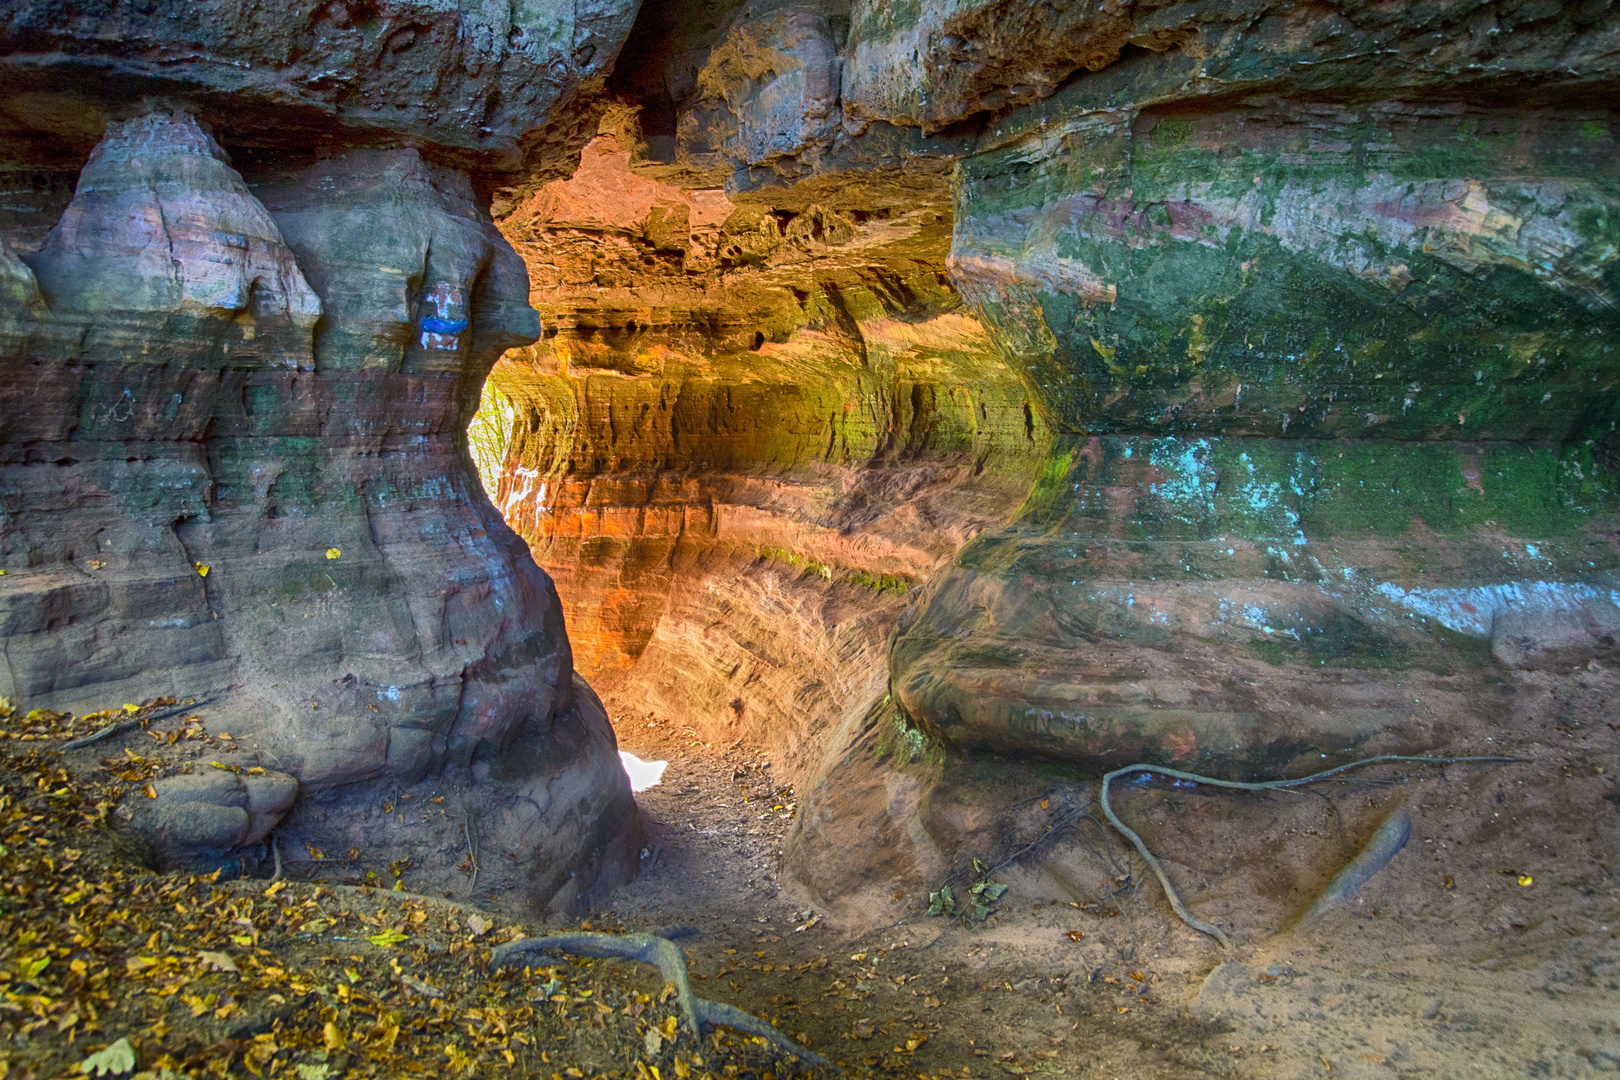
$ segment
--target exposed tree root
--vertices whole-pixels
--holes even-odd
[[[1441,757],[1382,755],[1353,762],[1301,778],[1259,782],[1244,782],[1223,780],[1150,764],[1134,764],[1106,773],[1102,780],[1099,803],[1109,822],[1132,842],[1154,873],[1175,913],[1187,925],[1218,940],[1223,947],[1230,948],[1230,941],[1216,925],[1197,919],[1187,911],[1160,864],[1140,836],[1124,824],[1114,812],[1109,802],[1109,787],[1112,780],[1131,773],[1148,772],[1216,787],[1248,791],[1285,790],[1323,780],[1352,769],[1381,762],[1401,762],[1421,764],[1449,764],[1475,762],[1518,762],[1524,759],[1503,756]]]
[[[1305,927],[1334,907],[1346,904],[1367,881],[1387,864],[1407,843],[1411,834],[1411,818],[1404,806],[1397,806],[1387,817],[1353,860],[1339,871],[1313,903],[1296,925]]]
[[[647,933],[612,934],[589,932],[578,932],[519,939],[495,948],[491,962],[491,968],[513,965],[532,953],[555,951],[596,958],[628,958],[657,966],[666,981],[674,986],[680,1008],[692,1033],[701,1039],[704,1023],[729,1027],[767,1040],[778,1048],[816,1066],[830,1066],[830,1062],[787,1037],[769,1023],[731,1005],[696,997],[691,990],[684,952],[674,941],[699,935],[694,927],[673,927]]]
[[[90,735],[64,743],[61,749],[66,751],[84,748],[98,743],[115,735],[152,722],[190,711],[211,704],[215,697],[211,695],[200,699],[188,699],[188,702],[150,714],[133,716],[108,726]]]

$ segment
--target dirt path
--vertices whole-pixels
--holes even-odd
[[[1132,919],[1081,910],[1068,904],[1010,905],[979,930],[919,914],[883,929],[855,935],[843,933],[785,895],[776,869],[796,804],[793,789],[775,781],[765,760],[742,747],[710,748],[668,722],[619,719],[620,747],[643,758],[670,762],[661,784],[637,796],[652,832],[654,853],[640,878],[617,895],[606,916],[633,926],[693,922],[704,934],[689,950],[702,993],[773,1018],[812,1048],[858,1072],[916,1075],[997,1076],[1033,1074],[1174,1078],[1206,1075],[1197,1053],[1214,1029],[1181,1018],[1160,986],[1168,978],[1186,979],[1173,965],[1135,979],[1138,929]],[[1080,946],[1066,936],[1075,926],[1089,927]]]

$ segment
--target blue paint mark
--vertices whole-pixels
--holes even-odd
[[[420,325],[421,331],[436,333],[459,333],[465,330],[468,324],[467,320],[463,319],[451,321],[434,317],[423,317]]]

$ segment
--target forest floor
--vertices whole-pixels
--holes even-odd
[[[1504,752],[1524,760],[1513,764],[1386,768],[1311,796],[1222,792],[1149,781],[1117,790],[1115,806],[1160,854],[1192,909],[1233,936],[1230,952],[1175,920],[1143,862],[1088,821],[1095,784],[1061,784],[1022,802],[1011,852],[1058,820],[1070,825],[993,876],[1008,887],[981,924],[915,913],[877,929],[834,926],[778,879],[779,857],[797,807],[795,792],[749,747],[710,747],[663,718],[618,716],[620,746],[642,758],[670,761],[661,784],[637,796],[653,837],[642,875],[573,927],[618,932],[686,923],[702,933],[686,946],[697,994],[756,1013],[854,1075],[953,1078],[1059,1075],[1087,1078],[1603,1076],[1620,1072],[1620,742],[1614,676],[1599,671],[1558,682],[1562,704],[1504,725],[1490,744],[1460,731],[1438,753]],[[155,873],[140,867],[109,826],[117,801],[160,767],[153,746],[217,750],[203,717],[151,725],[183,733],[174,742],[137,730],[66,756],[55,747],[84,726],[74,721],[0,741],[0,1076],[7,1080],[85,1075],[298,1077],[438,1075],[782,1080],[814,1071],[753,1039],[722,1030],[698,1040],[678,1028],[676,1007],[656,969],[631,961],[560,957],[530,971],[488,971],[493,946],[547,928],[496,908],[383,888],[303,881]],[[1399,801],[1414,817],[1412,841],[1346,908],[1292,934],[1286,926]]]

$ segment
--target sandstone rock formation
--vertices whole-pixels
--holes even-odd
[[[155,798],[134,803],[132,826],[147,837],[161,860],[183,864],[193,860],[212,861],[244,846],[262,843],[290,809],[298,793],[299,781],[291,775],[267,770],[257,775],[242,775],[223,770],[211,770],[204,774],[182,774],[160,780],[153,785]]]
[[[583,211],[603,154],[551,192],[543,222],[520,209],[502,222],[525,257],[558,338],[505,360],[495,376],[523,402],[501,506],[558,576],[577,641],[622,707],[666,710],[704,732],[762,736],[807,787],[788,867],[824,903],[872,894],[871,880],[924,884],[959,857],[981,771],[963,762],[1041,760],[1083,773],[1142,757],[1231,772],[1282,768],[1293,756],[1430,746],[1455,718],[1488,716],[1504,671],[1582,663],[1612,651],[1620,587],[1614,525],[1617,159],[1612,95],[1620,65],[1611,6],[1462,3],[1402,11],[1356,3],[1312,5],[750,4],[683,18],[679,3],[644,9],[611,85],[639,111],[639,127],[615,133],[639,194],[621,216]],[[884,499],[864,516],[794,494],[810,465],[855,492],[875,476],[935,469],[963,444],[849,438],[848,415],[804,394],[807,381],[851,402],[839,346],[876,340],[862,305],[818,307],[827,270],[897,260],[929,328],[947,311],[973,343],[919,379],[901,362],[876,376],[948,401],[948,387],[1000,387],[974,438],[994,434],[971,517]],[[823,608],[816,576],[899,571],[913,584],[904,608],[877,594]],[[860,650],[802,643],[829,623],[871,625]],[[900,232],[925,207],[952,227],[948,253],[927,230]],[[775,374],[815,334],[813,377]],[[766,716],[740,688],[765,681],[781,704]],[[891,618],[885,685],[866,675]],[[899,563],[885,544],[899,527],[920,556]],[[913,415],[899,409],[868,411],[893,433]],[[803,315],[769,298],[780,282]],[[818,548],[807,524],[837,532]]]
[[[491,377],[519,406],[510,458],[496,502],[557,577],[579,666],[598,688],[626,706],[677,716],[712,740],[763,741],[790,774],[808,775],[848,709],[860,714],[882,690],[884,641],[911,587],[1023,497],[1040,444],[1021,386],[939,273],[948,238],[939,206],[856,218],[819,202],[792,213],[732,202],[720,189],[687,189],[635,175],[615,135],[605,135],[588,146],[574,178],[544,187],[504,219],[503,227],[529,265],[534,297],[553,337],[505,356]]]
[[[6,153],[15,178],[47,150],[88,161],[48,232],[18,212],[5,237],[3,549],[5,690],[11,698],[75,709],[161,693],[217,693],[208,717],[284,781],[272,794],[180,776],[131,811],[169,862],[209,853],[258,859],[272,827],[290,851],[357,848],[417,867],[416,885],[466,883],[453,869],[471,844],[491,854],[479,886],[538,907],[573,908],[632,873],[641,830],[605,716],[589,687],[575,678],[553,585],[487,501],[470,468],[463,431],[487,370],[502,351],[539,335],[522,265],[488,218],[488,190],[545,142],[546,113],[611,61],[629,13],[582,11],[572,28],[541,9],[454,16],[412,5],[249,7],[229,3],[81,16],[64,5],[36,4],[6,14]],[[49,216],[52,184],[35,184],[23,211]],[[370,51],[351,76],[335,77],[330,62]],[[408,830],[401,819],[414,791],[422,797]]]
[[[528,863],[491,884],[564,906],[627,870],[637,835],[604,712],[572,661],[622,710],[663,713],[705,737],[761,742],[802,788],[788,868],[815,899],[876,920],[894,882],[914,891],[962,860],[1017,762],[1082,776],[1142,756],[1235,774],[1282,769],[1296,756],[1427,748],[1462,718],[1489,717],[1502,682],[1602,659],[1620,623],[1615,493],[1620,191],[1614,107],[1620,52],[1612,3],[1456,0],[1420,8],[1360,3],[763,2],[456,6],[423,3],[135,4],[102,14],[39,0],[4,15],[0,142],[9,195],[0,254],[0,349],[6,361],[3,631],[14,695],[62,703],[227,685],[270,766],[298,778],[304,796],[281,828],[314,846],[402,844],[445,873],[474,822]],[[497,514],[474,485],[461,431],[490,366],[515,415]],[[457,790],[456,818],[376,797],[387,786]]]

